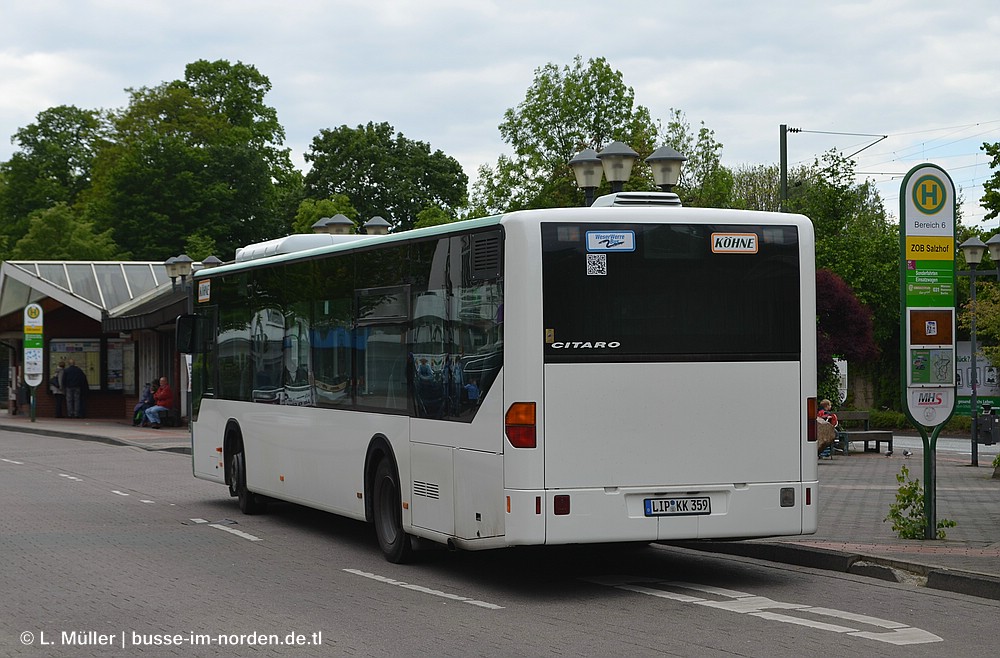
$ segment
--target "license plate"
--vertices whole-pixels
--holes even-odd
[[[706,515],[711,513],[710,498],[706,497],[682,497],[678,498],[652,498],[644,500],[645,516],[692,515]]]

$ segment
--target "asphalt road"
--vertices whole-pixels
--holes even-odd
[[[5,431],[0,436],[0,570],[5,588],[0,604],[0,655],[51,656],[109,655],[484,656],[586,655],[767,656],[963,656],[992,655],[1000,602],[862,577],[657,546],[522,548],[480,553],[422,552],[416,564],[400,566],[384,562],[368,525],[287,504],[274,504],[267,515],[243,517],[223,486],[193,479],[188,456]]]

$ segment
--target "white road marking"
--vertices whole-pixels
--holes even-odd
[[[17,465],[23,465],[23,462],[21,462],[4,458],[0,458],[0,462],[1,461]]]
[[[692,583],[673,581],[659,581],[639,577],[617,576],[587,579],[597,584],[671,600],[749,615],[766,620],[797,625],[898,645],[920,644],[945,641],[942,638],[926,631],[900,623],[860,614],[828,608],[780,602],[748,593]],[[863,631],[857,628],[810,619],[808,615],[832,617],[841,622],[852,622],[887,629],[889,632]],[[670,588],[698,592],[722,598],[722,600],[714,600],[665,589]],[[794,611],[802,616],[770,612],[777,609]]]
[[[113,493],[120,496],[129,496],[130,494],[116,490],[112,490],[112,494]]]
[[[257,537],[248,533],[223,525],[215,523],[209,523],[208,526],[224,531],[251,541],[263,541],[262,538]]]
[[[67,474],[60,473],[59,476],[73,481],[82,481],[82,479],[78,477]]]
[[[498,610],[505,607],[494,604],[462,596],[407,583],[371,573],[353,569],[342,569],[346,572],[364,577],[384,583],[419,592],[452,600],[484,608]]]
[[[140,500],[141,503],[150,504],[155,504],[155,501],[151,500],[143,499]]]

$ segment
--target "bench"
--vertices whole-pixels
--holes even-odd
[[[866,411],[841,411],[836,413],[840,424],[838,428],[838,447],[846,456],[850,442],[864,442],[864,452],[881,452],[881,443],[887,443],[889,453],[893,451],[893,435],[891,431],[870,429],[870,413]],[[861,429],[844,429],[844,421],[856,423],[860,423]],[[874,444],[874,448],[869,447],[870,442]]]

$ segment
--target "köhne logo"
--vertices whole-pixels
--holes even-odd
[[[712,243],[712,252],[717,253],[758,253],[758,235],[751,233],[714,233],[711,235]]]

